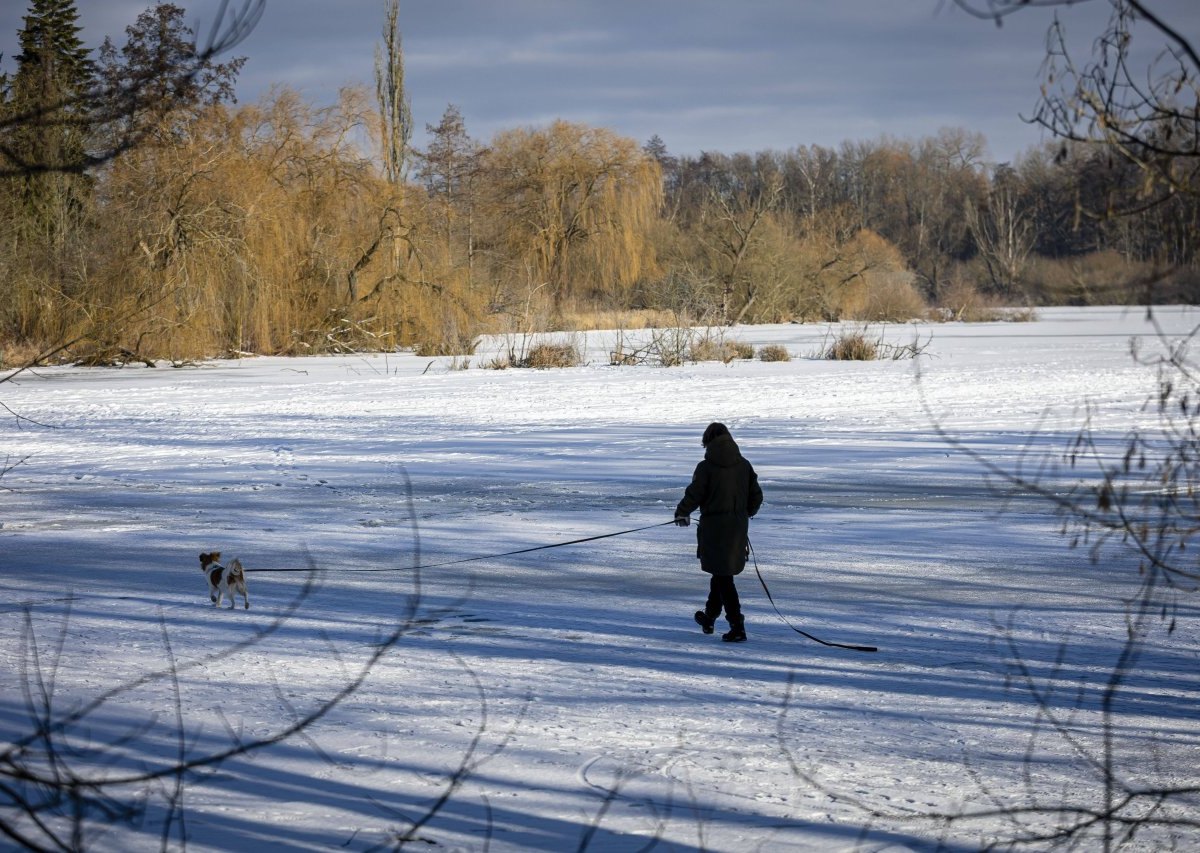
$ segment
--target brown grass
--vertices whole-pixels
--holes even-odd
[[[706,361],[720,361],[727,364],[735,359],[751,359],[755,356],[753,346],[741,341],[724,339],[720,334],[705,333],[697,339],[692,341],[688,349],[688,360],[695,362]]]
[[[28,343],[4,342],[0,344],[0,370],[10,370],[31,364],[40,356],[44,354],[43,350]]]
[[[732,350],[736,359],[749,360],[754,358],[755,354],[754,346],[743,341],[733,340],[726,343]]]
[[[524,357],[515,363],[516,367],[539,369],[576,367],[582,363],[581,354],[574,344],[539,343],[531,347]]]
[[[832,342],[824,354],[825,359],[834,360],[866,361],[875,360],[878,356],[878,344],[871,340],[862,332],[846,332]]]
[[[758,355],[760,359],[765,362],[786,362],[791,360],[791,356],[786,347],[776,344],[770,344],[760,348]]]
[[[421,357],[459,356],[464,355],[473,355],[479,343],[479,338],[459,338],[451,340],[431,341],[422,341],[414,345],[413,350],[414,354]]]
[[[674,312],[663,309],[639,309],[622,311],[604,310],[577,312],[564,312],[560,317],[560,327],[566,331],[633,330],[660,328],[678,323],[678,317]]]

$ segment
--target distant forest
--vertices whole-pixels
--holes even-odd
[[[336,104],[315,104],[282,87],[252,105],[234,102],[235,83],[244,60],[230,54],[255,20],[250,15],[213,34],[192,33],[182,6],[158,2],[95,53],[85,48],[73,1],[32,0],[19,35],[20,50],[0,80],[0,365],[50,353],[98,364],[135,358],[178,360],[243,353],[293,354],[412,347],[427,353],[464,353],[479,334],[641,325],[978,319],[995,307],[1196,300],[1199,295],[1200,165],[1195,50],[1175,39],[1151,69],[1124,66],[1134,16],[1117,14],[1087,63],[1072,63],[1051,44],[1039,121],[1056,139],[1008,164],[987,163],[985,138],[966,129],[945,129],[919,140],[885,138],[753,153],[674,155],[661,139],[631,140],[604,128],[558,121],[476,140],[453,104],[427,132],[428,146],[413,147],[397,7],[387,3],[374,89],[344,90]]]

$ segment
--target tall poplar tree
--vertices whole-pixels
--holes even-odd
[[[399,0],[385,0],[385,22],[382,33],[383,39],[382,47],[377,47],[375,61],[376,88],[380,114],[381,145],[385,175],[390,185],[400,186],[406,178],[412,126],[411,108],[405,85],[404,56],[398,21]]]
[[[400,0],[384,0],[385,21],[382,32],[383,44],[376,49],[375,60],[376,92],[379,111],[378,129],[384,177],[392,191],[381,210],[376,235],[365,247],[348,274],[348,293],[351,302],[359,301],[358,276],[373,260],[380,248],[390,244],[393,271],[402,265],[404,233],[401,210],[408,164],[412,124],[411,110],[405,86],[403,49],[398,21]]]

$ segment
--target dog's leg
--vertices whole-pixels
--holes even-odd
[[[243,567],[239,558],[234,558],[229,565],[232,573],[230,579],[230,591],[231,597],[235,597],[235,593],[240,593],[243,598],[244,604],[244,609],[249,609],[249,604],[247,586]]]

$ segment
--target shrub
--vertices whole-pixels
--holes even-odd
[[[792,360],[788,351],[784,346],[776,344],[762,346],[758,354],[760,359],[764,362],[786,362]]]
[[[644,354],[635,347],[630,347],[625,340],[623,335],[620,335],[613,349],[609,354],[609,364],[613,366],[629,366],[639,364],[644,358]]]
[[[743,342],[732,340],[726,340],[719,334],[707,333],[691,343],[688,352],[688,359],[695,362],[702,361],[720,361],[727,363],[736,359],[750,359],[754,357],[754,350],[752,346]]]
[[[573,344],[539,343],[530,348],[523,358],[516,362],[517,367],[538,369],[574,367],[580,364],[582,360],[578,350]]]
[[[907,322],[926,315],[927,305],[913,283],[911,273],[900,271],[885,272],[871,271],[846,287],[840,301],[840,316],[847,319],[877,322]]]
[[[820,354],[822,358],[833,360],[854,360],[858,361],[914,359],[924,354],[932,340],[932,336],[922,341],[919,334],[915,335],[913,341],[907,344],[894,344],[885,341],[882,335],[874,339],[868,338],[866,327],[859,330],[844,332],[824,349]]]
[[[1036,310],[1032,307],[1024,307],[1020,308],[1007,308],[1002,310],[1000,319],[1009,322],[1033,322],[1037,320],[1038,316]]]
[[[684,326],[673,326],[652,330],[647,341],[640,345],[625,336],[624,332],[620,333],[614,350],[610,352],[610,365],[628,365],[651,364],[664,367],[680,366],[684,361],[694,336],[694,329]]]
[[[755,351],[753,345],[737,340],[728,342],[728,346],[731,348],[735,358],[747,360],[753,359],[755,355]]]
[[[885,322],[908,322],[924,316],[927,310],[927,304],[910,278],[901,279],[893,275],[872,291],[872,306],[873,320]]]
[[[864,332],[846,332],[832,342],[824,354],[825,358],[832,360],[843,360],[864,361],[875,360],[878,355],[878,343],[868,339]]]
[[[990,322],[1005,319],[1004,311],[995,298],[981,293],[975,285],[960,276],[954,276],[943,289],[939,301],[945,317],[951,320],[963,322]]]
[[[1070,258],[1056,258],[1034,257],[1029,261],[1024,277],[1028,290],[1039,304],[1064,305],[1102,305],[1127,303],[1131,298],[1142,299],[1145,281],[1155,277],[1153,264],[1127,260],[1120,253],[1110,249]]]
[[[653,342],[652,351],[652,359],[658,366],[667,367],[677,367],[682,365],[684,361],[684,354],[669,340],[657,339]]]
[[[560,318],[560,325],[564,330],[581,331],[612,330],[639,330],[655,328],[669,325],[677,319],[672,312],[664,309],[637,309],[624,311],[608,310],[601,310],[565,313]]]
[[[710,334],[706,334],[693,341],[688,349],[687,355],[688,359],[695,362],[702,361],[708,361],[723,360],[724,350],[723,342]]]

